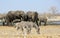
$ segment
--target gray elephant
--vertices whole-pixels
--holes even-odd
[[[25,13],[23,12],[25,11],[20,11],[16,10],[18,11],[9,11],[6,16],[5,18],[8,25],[13,23],[11,22],[16,19],[20,19],[20,22],[22,20]]]
[[[28,21],[30,21],[35,22],[39,27],[38,22],[38,13],[34,11],[29,11],[26,13],[26,17]]]
[[[43,21],[44,25],[44,27],[47,23],[47,17],[43,16],[39,16],[39,24],[40,26]]]

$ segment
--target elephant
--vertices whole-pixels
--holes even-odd
[[[4,27],[5,24],[5,14],[0,14],[0,21]]]
[[[43,16],[39,16],[39,24],[40,26],[43,21],[44,25],[45,27],[47,23],[47,17]]]
[[[39,27],[38,22],[38,13],[35,11],[28,11],[26,14],[27,21],[30,21],[35,22]]]
[[[23,19],[23,21],[28,21],[28,17],[27,14],[24,14]]]
[[[5,17],[7,24],[7,25],[12,24],[13,20],[18,19],[20,19],[21,22],[25,13],[23,12],[25,11],[21,11],[17,10],[18,11],[9,11]]]

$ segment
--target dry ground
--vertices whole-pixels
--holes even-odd
[[[45,26],[40,26],[40,34],[37,34],[35,30],[36,29],[32,29],[31,34],[29,34],[25,35],[26,37],[25,38],[60,38],[60,25],[49,25]],[[11,27],[7,26],[0,26],[0,38],[23,38],[25,37],[24,36],[21,31],[22,30],[17,31],[15,28],[10,26]]]

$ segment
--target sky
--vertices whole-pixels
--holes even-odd
[[[0,0],[0,13],[7,13],[9,11],[13,10],[17,10],[30,11],[38,11],[40,13],[48,11],[50,8],[50,7],[54,6],[55,7],[60,11],[60,0]]]

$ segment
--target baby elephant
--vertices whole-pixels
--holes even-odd
[[[28,22],[24,21],[20,21],[22,22],[15,23],[15,27],[18,29],[16,30],[21,29],[23,32],[25,28],[27,31],[27,33],[30,33],[32,28],[34,27],[39,35],[40,33],[40,28],[37,26],[38,25],[32,22],[30,22],[26,21]]]

